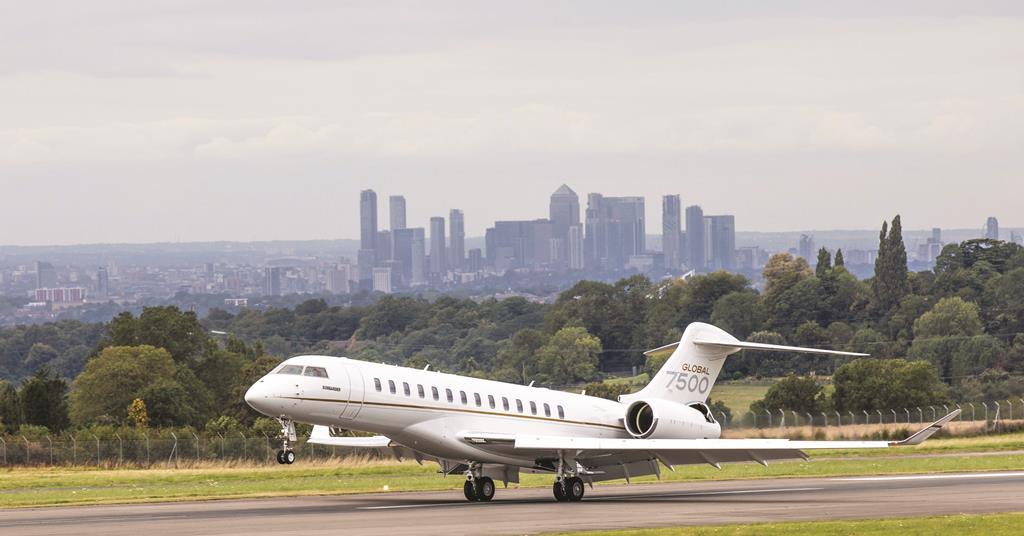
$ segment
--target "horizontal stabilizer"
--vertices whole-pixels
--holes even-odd
[[[328,427],[324,426],[314,425],[308,443],[333,446],[361,448],[382,448],[390,446],[391,440],[384,436],[360,437],[335,437],[330,435],[330,431]]]
[[[861,357],[866,357],[870,354],[819,349],[762,343],[734,341],[736,342],[725,342],[705,340],[695,340],[694,345],[722,348],[728,348],[768,351],[781,351],[801,353],[833,355]]]

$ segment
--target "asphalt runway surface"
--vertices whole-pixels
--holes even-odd
[[[1024,512],[1024,471],[992,473],[685,482],[657,484],[599,486],[578,503],[556,503],[549,489],[499,489],[491,503],[468,503],[460,491],[397,493],[148,504],[0,510],[0,533],[6,536],[82,534],[134,535],[264,534],[283,535],[354,534],[411,535],[438,534],[522,534],[557,531],[712,524],[879,518],[964,513]]]

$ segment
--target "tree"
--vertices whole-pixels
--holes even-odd
[[[587,395],[612,400],[618,400],[619,396],[631,393],[634,389],[632,385],[625,383],[592,382],[585,385],[584,390]]]
[[[21,408],[22,424],[26,424],[43,426],[52,431],[57,432],[61,431],[68,426],[68,413],[66,397],[67,385],[65,380],[57,376],[47,367],[43,366],[28,380],[21,387],[18,394]]]
[[[764,309],[760,297],[750,291],[735,291],[719,298],[715,303],[711,315],[711,323],[739,338],[744,339],[751,333],[760,329],[764,321]]]
[[[557,385],[565,385],[585,381],[592,381],[598,377],[598,357],[601,352],[601,341],[580,327],[567,327],[559,330],[537,351],[538,373],[542,382]]]
[[[0,380],[0,433],[13,433],[20,425],[21,421],[20,414],[21,416],[20,406],[16,389],[11,383],[5,380]]]
[[[840,247],[835,254],[834,265],[835,268],[839,268],[841,267],[845,268],[845,262],[842,250]]]
[[[149,420],[147,409],[144,400],[139,398],[137,398],[132,401],[127,410],[128,418],[137,428],[142,429],[148,428]]]
[[[901,216],[897,215],[893,218],[891,230],[884,221],[880,234],[878,254],[875,265],[875,275],[873,281],[873,289],[879,310],[884,314],[888,314],[910,290],[908,281],[907,256],[902,236]]]
[[[817,257],[817,262],[815,270],[817,277],[821,277],[829,272],[832,268],[832,259],[831,254],[825,247],[821,247],[818,252]]]
[[[812,275],[810,268],[805,259],[801,257],[795,257],[789,253],[773,254],[762,271],[762,275],[765,281],[765,294],[769,294],[782,291],[794,285],[800,281]]]
[[[122,312],[107,325],[108,339],[103,346],[139,346],[146,345],[166,349],[175,361],[182,362],[198,357],[206,351],[211,350],[215,347],[215,343],[200,322],[194,312],[183,312],[175,306],[146,307],[137,319],[129,312]]]
[[[927,312],[921,315],[913,324],[913,330],[915,338],[945,337],[956,336],[975,336],[983,333],[983,329],[978,306],[957,297],[944,298],[937,303]]]
[[[835,409],[839,411],[865,411],[898,409],[940,404],[947,402],[944,384],[940,381],[936,369],[926,361],[908,361],[901,359],[882,360],[867,358],[854,360],[839,367],[833,377],[835,389],[832,398]]]
[[[173,381],[176,370],[173,358],[167,350],[146,345],[140,346],[111,346],[103,349],[98,356],[88,362],[85,369],[74,382],[71,394],[71,416],[75,423],[84,424],[91,422],[101,415],[107,415],[116,419],[124,419],[129,405],[136,397],[145,400],[152,419],[154,408],[143,392],[161,381]]]
[[[766,410],[774,412],[779,410],[794,411],[802,413],[815,413],[819,412],[824,399],[823,388],[814,377],[789,374],[771,386],[763,399],[751,405],[751,411],[755,413],[762,413]]]

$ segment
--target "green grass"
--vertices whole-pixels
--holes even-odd
[[[11,469],[0,471],[0,507],[117,503],[357,493],[387,491],[457,490],[461,488],[462,477],[441,478],[433,464],[365,462],[353,464],[303,466],[301,459],[296,465],[283,467],[122,470],[52,468],[44,469]],[[811,462],[777,462],[765,467],[751,463],[726,465],[719,471],[709,466],[682,466],[675,472],[663,471],[662,479],[668,481],[843,476],[857,475],[1012,470],[1024,469],[1024,454],[998,454],[984,457],[913,458],[875,458],[867,457]],[[550,486],[551,477],[545,475],[523,475],[523,486]],[[653,482],[655,477],[642,477],[633,482]]]
[[[737,525],[716,525],[712,526],[594,532],[565,533],[577,536],[587,535],[614,536],[724,536],[825,535],[889,535],[894,534],[907,535],[960,534],[984,534],[988,536],[1015,535],[1020,534],[1024,523],[1024,513],[962,515],[870,520],[772,523]]]
[[[758,400],[763,399],[769,388],[774,383],[772,379],[763,381],[737,382],[717,382],[710,393],[710,399],[721,401],[732,410],[734,416],[740,416],[749,411],[750,404]]]

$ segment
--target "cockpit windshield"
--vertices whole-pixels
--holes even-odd
[[[277,373],[278,374],[302,375],[303,367],[299,365],[285,365],[278,370]]]

